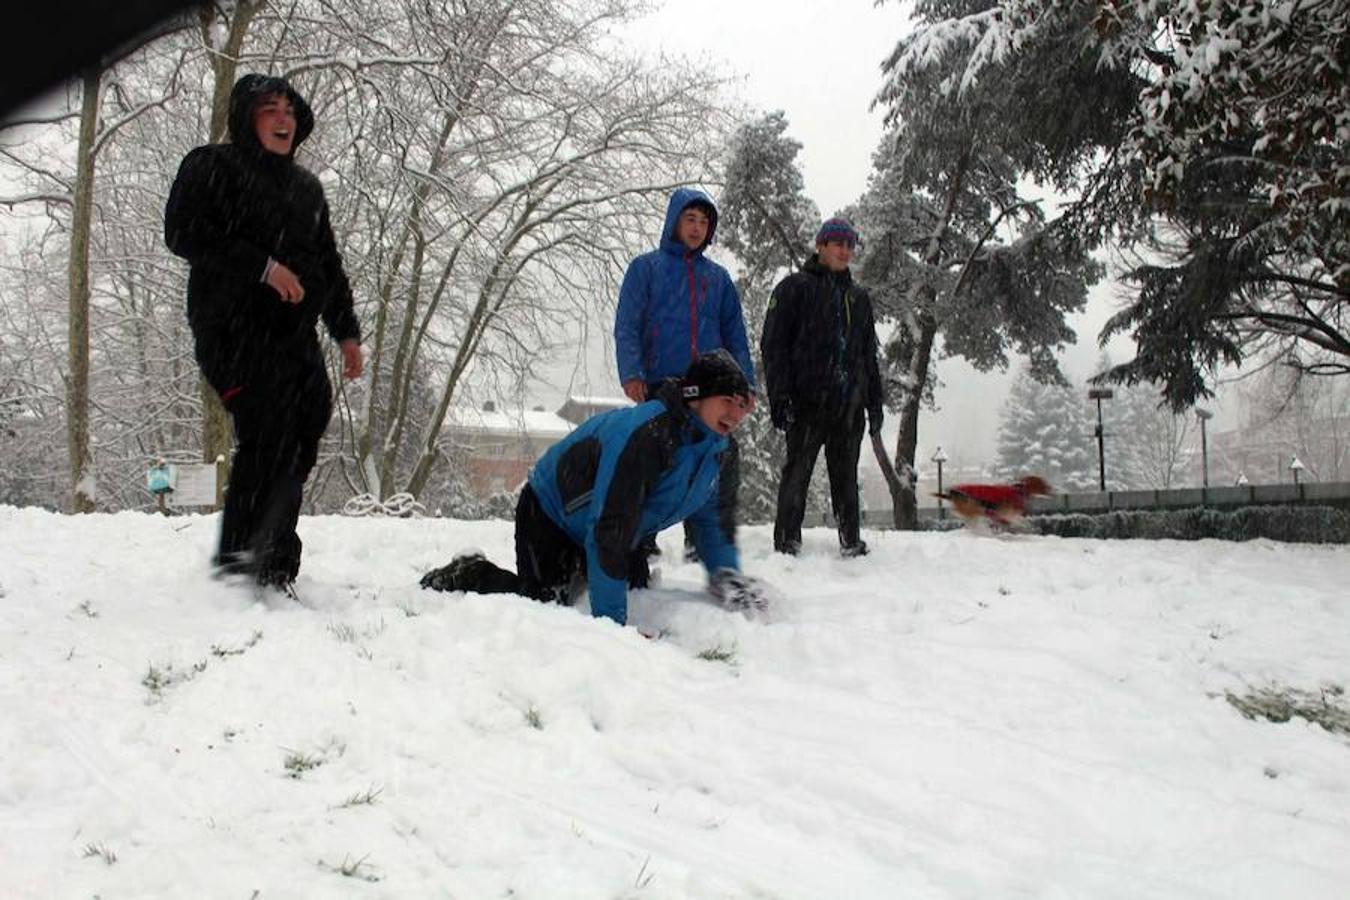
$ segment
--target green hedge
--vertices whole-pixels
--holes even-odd
[[[1240,541],[1262,538],[1290,542],[1315,543],[1350,543],[1350,512],[1327,506],[1272,505],[1247,507],[1232,512],[1200,507],[1178,510],[1120,510],[1096,515],[1068,514],[1033,516],[1024,520],[1022,530],[1049,535],[1106,539],[1165,539],[1194,540],[1206,538]]]

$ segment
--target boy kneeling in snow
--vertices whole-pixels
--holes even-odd
[[[736,523],[719,520],[718,510],[734,508],[718,501],[720,493],[736,491],[737,483],[722,472],[729,434],[738,427],[751,408],[751,387],[735,360],[724,348],[698,356],[681,379],[668,379],[652,399],[637,406],[598,414],[549,449],[533,468],[518,502],[514,524],[518,574],[499,568],[479,554],[460,554],[449,564],[424,575],[421,586],[438,590],[519,594],[548,602],[572,603],[574,578],[582,575],[589,584],[592,614],[626,624],[628,588],[648,586],[647,554],[639,548],[643,538],[686,520],[692,524],[695,544],[710,577],[710,593],[728,609],[763,609],[765,595],[753,579],[740,574],[739,556],[730,534]]]

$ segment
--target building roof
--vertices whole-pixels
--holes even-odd
[[[579,424],[597,413],[626,407],[631,405],[631,401],[625,397],[583,396],[569,396],[558,410],[558,415],[570,422]]]
[[[517,408],[502,410],[487,410],[463,406],[451,408],[448,417],[448,428],[491,435],[512,436],[527,435],[537,437],[561,438],[572,431],[575,425],[555,413],[538,410],[525,410]]]

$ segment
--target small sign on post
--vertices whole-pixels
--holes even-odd
[[[191,507],[215,507],[219,504],[218,469],[217,463],[200,463],[198,464],[182,464],[171,467],[175,470],[175,486],[168,502],[176,508]]]
[[[146,488],[155,498],[157,509],[168,516],[170,507],[175,509],[196,508],[218,509],[222,504],[224,488],[222,474],[224,460],[206,463],[169,463],[160,458],[146,471]]]

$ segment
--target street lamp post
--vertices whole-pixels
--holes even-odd
[[[945,519],[945,509],[942,496],[943,490],[943,464],[949,459],[939,444],[931,459],[937,466],[937,485],[938,501],[939,519]]]
[[[1108,388],[1090,388],[1088,394],[1089,399],[1096,400],[1097,410],[1097,422],[1095,434],[1097,440],[1099,460],[1099,487],[1102,492],[1106,491],[1104,459],[1104,435],[1101,400],[1113,398],[1113,391]]]
[[[1207,421],[1213,417],[1213,413],[1207,409],[1196,407],[1195,412],[1200,424],[1202,444],[1202,485],[1207,488],[1209,485],[1209,476],[1207,446],[1207,438],[1206,425]]]
[[[1292,457],[1289,468],[1292,473],[1294,482],[1296,486],[1300,483],[1300,478],[1301,472],[1306,468],[1296,455]]]

